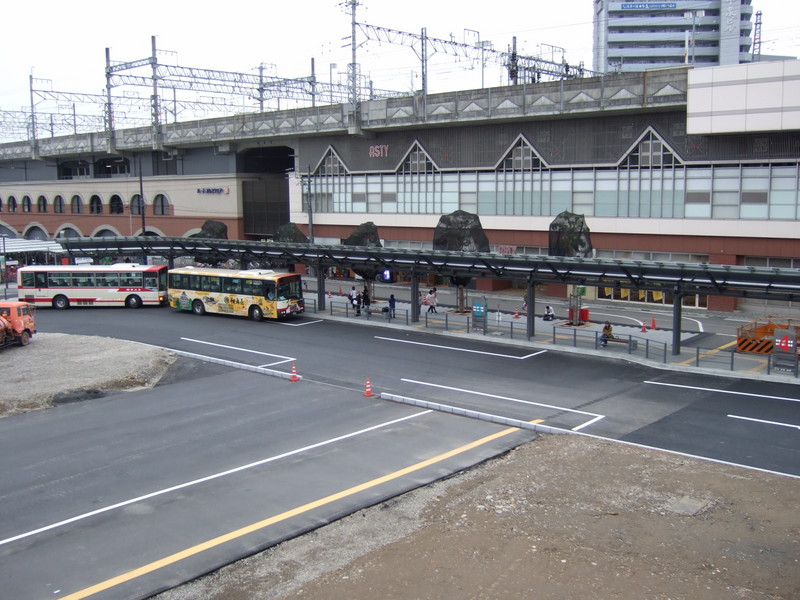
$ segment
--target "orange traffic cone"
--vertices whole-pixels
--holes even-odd
[[[293,362],[292,367],[292,369],[290,381],[297,382],[295,381],[300,381],[300,379],[297,373],[296,366]]]
[[[652,317],[651,322],[651,329],[653,329],[653,330],[657,328],[657,325],[655,317]]]
[[[642,327],[641,332],[645,333],[647,332],[647,328],[645,324],[646,323],[642,323]]]
[[[515,319],[519,319],[520,317],[519,313],[519,309],[518,306],[515,310],[515,314],[514,317]]]
[[[332,292],[333,291],[328,290],[327,298],[328,296],[328,298],[332,298],[333,297]]]
[[[366,382],[366,387],[365,394],[363,394],[367,397],[372,397],[373,395],[371,383],[371,379],[367,379]]]

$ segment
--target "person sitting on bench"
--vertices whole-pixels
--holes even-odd
[[[614,339],[613,330],[611,324],[607,321],[604,326],[600,338],[601,344],[604,348],[606,346],[608,341]]]

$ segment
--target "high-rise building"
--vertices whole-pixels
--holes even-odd
[[[594,0],[594,70],[598,72],[632,72],[690,64],[698,67],[747,63],[751,61],[753,7],[750,0],[718,0],[628,1]]]

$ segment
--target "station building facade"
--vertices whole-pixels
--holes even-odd
[[[622,74],[583,81],[542,83],[534,87],[380,101],[362,108],[362,129],[347,131],[347,114],[341,110],[294,119],[295,129],[285,134],[183,146],[171,159],[162,153],[147,152],[143,178],[136,177],[140,157],[122,152],[122,167],[105,166],[121,157],[104,156],[89,162],[87,173],[63,180],[64,162],[59,159],[0,161],[0,225],[21,236],[95,235],[142,234],[140,189],[144,189],[147,234],[182,235],[196,233],[207,218],[225,222],[230,238],[265,239],[282,223],[292,221],[317,243],[338,243],[365,222],[374,222],[385,247],[429,249],[440,216],[459,210],[477,214],[495,253],[548,254],[549,225],[563,210],[585,215],[596,257],[608,258],[800,268],[800,242],[796,234],[800,210],[800,73],[797,61],[692,70],[684,68],[644,74]],[[671,297],[609,287],[592,290],[600,298],[671,305]],[[735,300],[722,297],[686,297],[686,306],[733,311]],[[26,168],[27,181],[9,179],[10,166]],[[482,288],[509,286],[510,282],[480,281]],[[552,285],[545,293],[566,295],[567,289]],[[121,171],[108,178],[97,176],[115,168]]]

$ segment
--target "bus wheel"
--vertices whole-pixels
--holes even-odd
[[[23,346],[27,346],[30,342],[30,333],[28,330],[24,330],[21,334],[19,340],[19,345]]]
[[[262,309],[258,306],[255,305],[250,308],[249,315],[252,320],[259,322],[263,320],[263,313]]]
[[[66,309],[70,307],[70,303],[67,297],[62,295],[59,295],[53,298],[52,303],[53,307],[57,309]]]
[[[140,297],[136,295],[132,295],[127,297],[125,303],[126,307],[131,308],[139,308],[143,305]]]
[[[194,314],[201,315],[205,315],[205,308],[203,302],[200,300],[195,300],[192,304],[192,310]]]

